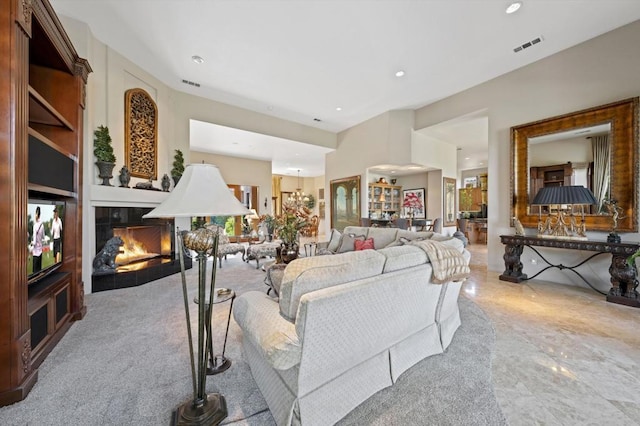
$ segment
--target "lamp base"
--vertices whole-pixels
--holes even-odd
[[[216,355],[214,363],[210,363],[210,365],[207,369],[207,375],[214,375],[219,374],[229,369],[232,363],[231,359],[225,357],[221,355]]]
[[[228,413],[226,403],[224,396],[218,393],[214,393],[206,396],[205,402],[201,406],[196,406],[193,400],[187,401],[178,407],[173,413],[171,425],[176,426],[217,425],[226,418]]]

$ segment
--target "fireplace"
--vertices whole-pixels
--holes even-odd
[[[93,273],[92,278],[92,292],[123,288],[141,285],[180,271],[180,265],[175,255],[174,224],[173,219],[142,219],[143,215],[152,210],[151,208],[129,207],[96,207],[95,213],[96,247],[96,253],[100,252],[110,238],[116,236],[121,238],[124,243],[115,259],[116,269],[111,273]],[[185,258],[185,267],[190,268],[192,263],[190,258]]]

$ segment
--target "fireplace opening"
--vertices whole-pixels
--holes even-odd
[[[92,288],[93,292],[141,285],[180,271],[180,265],[175,256],[174,219],[143,219],[142,216],[152,210],[151,208],[127,207],[95,207],[96,254],[100,252],[110,238],[118,235],[124,243],[115,259],[116,269],[111,273],[93,273],[92,278]],[[188,257],[185,261],[185,268],[191,268],[192,262]]]
[[[121,227],[113,227],[113,235],[121,237],[124,243],[115,259],[116,264],[119,269],[128,265],[159,257],[171,257],[171,226],[168,224],[160,225],[144,225]]]

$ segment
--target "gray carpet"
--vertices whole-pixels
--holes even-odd
[[[191,397],[192,392],[180,278],[180,273],[170,277],[135,288],[98,293],[85,296],[88,312],[83,320],[75,323],[41,366],[37,383],[24,401],[0,409],[0,425],[168,425],[174,408]],[[403,374],[396,385],[378,392],[345,417],[339,425],[498,425],[507,424],[495,398],[491,378],[491,354],[494,344],[494,330],[483,312],[461,295],[460,304],[463,324],[446,353],[422,361]],[[232,367],[223,374],[207,377],[207,392],[222,392],[226,399],[229,413],[223,424],[246,425],[274,425],[273,420],[242,356],[240,348],[241,331],[232,319],[226,353],[233,361]],[[218,271],[217,286],[233,288],[238,295],[249,290],[265,290],[264,272],[231,256]],[[220,350],[230,303],[214,304],[213,334],[216,353]],[[197,271],[195,267],[187,273],[192,298],[195,290]],[[192,310],[192,323],[198,320]]]

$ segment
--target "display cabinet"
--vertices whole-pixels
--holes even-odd
[[[381,218],[387,214],[390,215],[401,212],[402,204],[402,188],[403,187],[380,183],[369,183],[368,188],[368,204],[369,216],[372,218]]]

